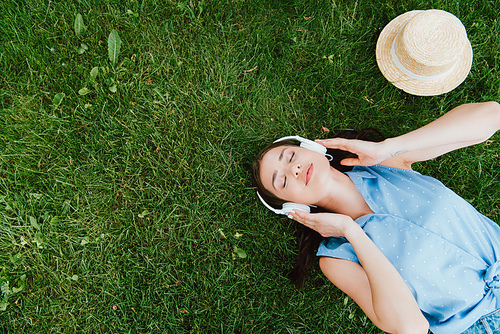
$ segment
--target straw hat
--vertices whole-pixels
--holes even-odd
[[[445,11],[432,9],[423,11],[416,10],[405,13],[392,20],[382,31],[377,41],[376,52],[377,63],[382,73],[392,84],[408,93],[421,96],[429,96],[442,94],[450,91],[463,82],[470,70],[472,62],[472,48],[463,25],[457,17]]]

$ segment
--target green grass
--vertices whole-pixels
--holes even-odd
[[[460,103],[499,100],[500,86],[498,55],[500,51],[498,11],[493,1],[262,1],[90,1],[3,1],[0,5],[0,215],[0,280],[5,310],[0,311],[0,332],[26,333],[380,333],[351,301],[324,279],[317,267],[303,290],[297,291],[285,277],[295,260],[297,243],[295,223],[268,213],[256,199],[246,167],[264,144],[283,135],[297,134],[312,138],[325,137],[320,128],[341,129],[375,126],[391,137],[423,125]],[[457,15],[466,27],[474,49],[474,62],[468,78],[455,91],[436,97],[414,97],[394,88],[379,72],[374,55],[378,33],[392,18],[411,9],[441,8]],[[419,166],[418,170],[439,178],[495,221],[500,222],[500,146],[498,133],[490,142],[453,153]],[[108,59],[107,38],[114,28],[123,40],[116,67]],[[80,12],[86,28],[78,38],[75,34],[74,20]],[[66,94],[57,109],[52,102],[56,93]],[[89,74],[94,66],[100,69],[94,83]],[[84,86],[91,91],[86,96],[78,93]],[[114,84],[118,87],[115,94],[108,88]],[[83,42],[88,50],[78,52]]]

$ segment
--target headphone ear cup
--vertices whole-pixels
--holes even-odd
[[[320,144],[308,139],[302,139],[301,142],[300,147],[314,151],[319,153],[323,155],[326,155],[327,149],[326,147]]]
[[[326,155],[327,151],[327,148],[320,144],[308,139],[298,136],[287,136],[278,139],[274,141],[274,143],[285,140],[296,140],[300,142],[300,147],[307,149],[312,150],[321,154]]]
[[[294,210],[300,210],[307,213],[310,213],[310,206],[302,204],[294,203],[290,202],[286,202],[282,205],[282,209],[280,210],[274,208],[269,205],[262,197],[259,192],[255,192],[260,200],[264,205],[267,208],[277,214],[280,214],[288,216],[288,214]]]
[[[282,205],[282,214],[287,215],[294,210],[299,210],[308,213],[310,213],[310,206],[302,204],[295,203],[289,202],[287,202]]]

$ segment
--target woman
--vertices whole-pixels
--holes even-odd
[[[469,329],[468,333],[490,333],[484,326],[484,322],[499,321],[492,327],[500,328],[500,295],[500,238],[500,227],[477,211],[457,195],[436,180],[411,170],[412,163],[431,159],[456,149],[483,142],[500,129],[500,105],[494,101],[459,106],[433,122],[413,132],[377,143],[339,138],[316,141],[330,149],[349,151],[358,156],[342,160],[343,165],[356,165],[352,171],[343,173],[332,167],[323,154],[294,145],[277,143],[264,150],[254,165],[254,178],[260,194],[275,204],[286,201],[318,206],[328,211],[320,213],[307,213],[295,210],[288,216],[325,237],[318,250],[320,268],[327,278],[356,302],[377,327],[390,333],[427,333],[429,326],[433,333],[460,333]]]

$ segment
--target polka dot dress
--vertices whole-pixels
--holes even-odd
[[[355,167],[352,171],[347,173],[374,213],[358,218],[356,221],[399,272],[415,297],[423,313],[429,322],[431,331],[436,334],[445,333],[459,333],[465,330],[481,317],[500,307],[500,261],[500,228],[497,224],[481,214],[467,202],[437,180],[416,172],[377,165],[370,167]],[[319,247],[317,255],[341,258],[359,263],[353,248],[344,238],[327,238]]]

